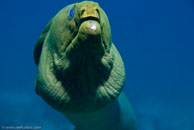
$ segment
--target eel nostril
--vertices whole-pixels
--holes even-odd
[[[98,14],[99,12],[99,8],[97,6],[96,11]]]
[[[85,11],[85,8],[83,6],[81,9],[81,14],[82,16]]]

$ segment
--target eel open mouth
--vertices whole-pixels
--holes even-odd
[[[100,21],[99,18],[90,16],[88,17],[82,18],[80,21],[80,26],[83,22],[91,20],[94,21],[98,22],[100,25]]]

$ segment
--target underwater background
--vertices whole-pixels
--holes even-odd
[[[105,11],[109,19],[112,31],[112,40],[118,49],[124,61],[127,75],[124,90],[134,109],[137,119],[139,130],[194,130],[194,0],[116,0],[96,0]],[[37,69],[33,59],[33,51],[35,43],[43,29],[51,18],[61,9],[65,6],[80,1],[72,0],[4,0],[0,0],[0,93],[0,130],[7,126],[41,126],[41,130],[71,130],[73,127],[65,117],[60,113],[56,111],[45,103],[34,91],[34,85]]]

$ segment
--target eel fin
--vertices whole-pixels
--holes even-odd
[[[36,42],[34,49],[33,55],[35,63],[37,66],[39,64],[39,60],[41,55],[42,47],[44,43],[45,37],[46,39],[47,34],[49,31],[50,27],[52,24],[52,22],[54,18],[52,18],[46,26],[40,36]]]

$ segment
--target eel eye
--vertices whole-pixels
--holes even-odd
[[[69,9],[68,16],[70,20],[74,17],[74,7],[73,7]]]

